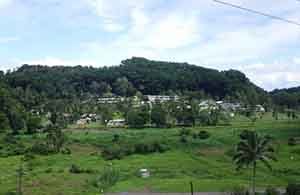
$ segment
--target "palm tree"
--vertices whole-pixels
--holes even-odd
[[[271,160],[276,161],[276,159],[273,154],[274,154],[274,150],[271,144],[271,140],[270,136],[263,136],[265,137],[260,136],[254,131],[250,131],[246,130],[241,133],[240,138],[241,139],[237,146],[237,153],[234,155],[233,160],[237,166],[237,170],[239,170],[244,167],[248,168],[251,167],[253,172],[252,177],[252,190],[254,195],[255,193],[255,183],[257,163],[262,162],[265,166],[271,170],[272,170],[272,168],[269,162]]]

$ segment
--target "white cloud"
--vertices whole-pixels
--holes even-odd
[[[145,32],[145,36],[144,40],[141,40],[141,45],[155,49],[172,49],[187,46],[198,41],[200,36],[199,27],[199,22],[195,16],[187,16],[173,13],[161,19],[160,22],[153,24],[148,32]]]
[[[299,65],[295,64],[294,65],[291,59],[290,61],[267,63],[260,63],[241,66],[238,69],[242,71],[247,74],[253,82],[260,86],[264,87],[265,89],[270,90],[280,87],[291,87],[295,86],[300,85],[300,69]]]
[[[93,60],[86,60],[82,59],[74,60],[67,60],[59,58],[51,57],[45,57],[44,59],[28,60],[20,60],[20,64],[40,65],[44,65],[53,66],[59,65],[72,66],[81,65],[85,66],[96,65],[97,63]]]

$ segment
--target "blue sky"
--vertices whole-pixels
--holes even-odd
[[[5,70],[14,68],[26,63],[30,64],[65,65],[92,65],[98,67],[103,66],[118,65],[121,60],[135,56],[144,57],[155,60],[161,60],[185,62],[221,70],[236,69],[243,71],[253,82],[268,90],[300,85],[300,27],[279,21],[245,12],[218,4],[210,0],[0,0],[0,69]],[[300,23],[300,2],[295,0],[223,0],[228,2],[289,19]]]

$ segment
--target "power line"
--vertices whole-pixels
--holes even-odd
[[[258,11],[244,7],[237,5],[222,1],[218,0],[211,0],[217,3],[221,4],[235,8],[239,9],[252,13],[260,15],[271,18],[273,19],[282,21],[288,23],[293,24],[299,26],[300,26],[300,23],[293,21],[280,17],[268,14]],[[295,0],[298,1],[300,2],[300,0]]]

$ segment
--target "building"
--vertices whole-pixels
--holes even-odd
[[[213,100],[205,100],[203,101],[198,104],[200,111],[205,110],[214,110],[218,109],[218,107],[215,101]]]
[[[230,111],[236,111],[240,109],[241,109],[241,104],[239,103],[235,103],[223,102],[218,104],[223,110]]]
[[[256,105],[256,111],[259,112],[265,112],[266,111],[264,107],[261,105]]]
[[[159,103],[171,101],[178,101],[179,99],[179,97],[178,96],[174,96],[158,95],[147,95],[146,97],[148,101],[152,103],[159,102]]]
[[[125,119],[115,119],[113,120],[109,120],[109,122],[107,124],[108,127],[124,127],[126,123]]]
[[[97,101],[98,103],[103,104],[113,104],[125,101],[125,98],[123,97],[101,97],[103,98],[98,98]]]

